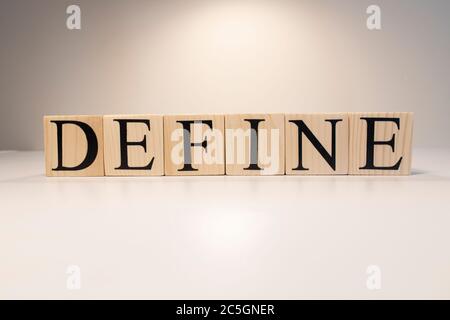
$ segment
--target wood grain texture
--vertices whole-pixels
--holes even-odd
[[[91,116],[75,115],[73,116],[47,116],[43,117],[44,133],[45,159],[46,175],[54,177],[87,176],[104,176],[103,137],[103,116]],[[90,126],[94,132],[98,143],[98,150],[94,161],[85,169],[74,171],[59,171],[55,170],[58,166],[58,152],[57,129],[56,124],[50,121],[77,121],[82,122]],[[75,167],[81,164],[87,155],[87,139],[85,133],[77,125],[71,124],[64,124],[62,127],[62,151],[63,165],[67,167]]]
[[[281,175],[285,173],[284,123],[284,114],[234,114],[225,116],[226,174],[229,175]],[[257,123],[258,132],[257,145],[255,140],[253,143],[258,146],[257,150],[258,160],[257,166],[262,170],[249,170],[251,159],[251,126],[250,122],[244,119],[254,119],[263,120]]]
[[[392,113],[354,113],[350,114],[350,139],[349,162],[349,173],[353,175],[409,175],[411,171],[411,157],[412,141],[413,119],[413,113],[407,112],[396,112]],[[399,129],[395,123],[390,121],[375,123],[374,135],[376,141],[390,141],[394,136],[395,151],[388,145],[376,145],[374,148],[374,162],[375,166],[382,166],[386,167],[395,165],[400,158],[402,158],[399,168],[395,170],[376,170],[360,169],[366,165],[367,157],[367,121],[360,118],[395,118],[399,119]]]
[[[208,115],[164,115],[164,153],[165,175],[175,176],[194,175],[223,175],[225,172],[225,167],[224,124],[224,115]],[[193,146],[190,148],[191,166],[196,171],[182,171],[186,166],[184,150],[183,143],[184,145],[183,124],[176,121],[200,121],[202,120],[211,121],[212,129],[204,123],[196,123],[190,125],[191,131],[191,139],[190,143],[194,143],[198,144],[207,141],[207,145],[206,149],[201,146]]]
[[[285,123],[286,137],[285,141],[286,153],[286,175],[325,175],[348,174],[348,139],[349,125],[347,113],[318,113],[316,114],[285,114]],[[321,144],[328,154],[332,155],[332,127],[331,123],[325,120],[340,120],[336,125],[335,169],[330,165],[314,146],[306,136],[302,133],[302,167],[309,170],[294,170],[299,165],[299,131],[298,126],[290,121],[302,120],[308,128]]]
[[[105,175],[110,176],[159,176],[164,175],[164,159],[163,136],[163,116],[159,115],[150,115],[105,115],[103,118],[104,142]],[[130,122],[123,125],[127,132],[127,141],[141,143],[145,138],[145,150],[143,145],[130,145],[126,147],[128,160],[128,166],[133,168],[146,167],[151,163],[151,168],[143,169],[120,169],[122,159],[121,158],[120,125],[117,120],[139,120],[148,121],[147,123],[143,122]]]

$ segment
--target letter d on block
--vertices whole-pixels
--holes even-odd
[[[104,176],[103,136],[103,116],[45,116],[43,120],[44,126],[44,134],[46,173],[47,176]]]

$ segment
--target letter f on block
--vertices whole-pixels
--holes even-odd
[[[200,147],[206,150],[208,145],[207,140],[203,140],[202,142],[191,142],[191,125],[196,124],[203,124],[207,125],[211,129],[213,129],[213,125],[211,120],[181,120],[176,122],[181,124],[183,128],[183,140],[184,160],[184,164],[183,168],[177,170],[180,171],[198,171],[198,169],[192,167],[192,156],[191,152],[193,147]]]

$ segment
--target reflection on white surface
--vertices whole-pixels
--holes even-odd
[[[198,236],[201,243],[205,245],[206,249],[220,252],[229,255],[242,250],[242,248],[250,248],[259,242],[264,235],[260,227],[266,217],[265,215],[260,215],[256,212],[250,212],[237,208],[234,210],[225,210],[221,208],[213,208],[206,209],[209,211],[198,219],[191,222],[192,230],[196,230],[199,232]]]
[[[39,152],[13,152],[0,154],[0,192],[1,196],[0,231],[0,298],[256,298],[450,298],[450,256],[449,249],[450,204],[447,200],[450,190],[450,151],[443,149],[426,149],[414,151],[413,175],[406,177],[365,177],[343,176],[302,177],[296,176],[233,177],[229,176],[199,177],[47,178],[43,176],[43,154]],[[78,265],[82,271],[82,286],[80,290],[66,290],[66,270],[69,265]],[[367,290],[367,268],[375,264],[383,271],[381,290]]]

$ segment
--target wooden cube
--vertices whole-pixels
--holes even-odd
[[[233,114],[235,115],[225,115],[226,169],[226,175],[279,175],[284,174],[285,157],[284,140],[284,114]]]
[[[46,176],[104,176],[103,135],[103,116],[85,116],[77,115],[75,116],[47,116],[43,117],[46,172]]]
[[[163,122],[163,117],[160,115],[107,115],[103,117],[104,141],[105,175],[109,176],[160,176],[164,174]]]
[[[165,175],[222,175],[225,173],[224,156],[225,149],[224,144],[224,115],[170,115],[164,117],[164,151]]]
[[[411,153],[412,145],[413,113],[405,112],[395,112],[393,113],[352,113],[350,116],[350,139],[349,162],[349,173],[353,175],[409,175],[411,170]]]
[[[344,113],[337,113],[331,114],[320,113],[316,114],[285,114],[286,146],[286,175],[325,175],[348,174],[348,139],[349,129],[348,114]]]

